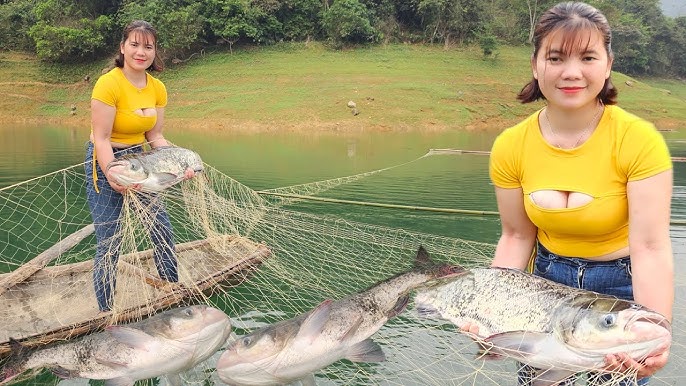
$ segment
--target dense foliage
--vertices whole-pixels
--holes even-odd
[[[533,25],[540,14],[559,0],[253,0],[0,0],[0,49],[33,51],[43,60],[51,62],[67,62],[99,59],[113,52],[119,41],[121,28],[133,19],[145,19],[155,25],[160,34],[160,47],[168,58],[184,58],[207,47],[228,44],[231,49],[235,45],[272,44],[281,41],[321,40],[339,48],[352,45],[400,42],[409,43],[476,44],[481,46],[485,56],[493,56],[499,44],[525,44],[530,41]],[[613,28],[613,49],[616,57],[615,69],[636,75],[686,76],[686,17],[672,18],[664,16],[660,9],[660,0],[588,0],[606,14]]]

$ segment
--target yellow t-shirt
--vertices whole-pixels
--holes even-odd
[[[560,255],[589,258],[613,252],[628,245],[628,215],[627,182],[645,179],[672,168],[671,158],[663,137],[650,123],[629,113],[618,107],[610,105],[606,107],[597,128],[585,143],[574,149],[558,149],[548,144],[541,134],[538,123],[539,111],[517,125],[502,132],[494,142],[490,159],[490,177],[495,186],[502,188],[522,188],[524,205],[528,217],[538,228],[537,236],[540,242],[552,252]],[[543,208],[535,204],[529,195],[540,190],[553,190],[584,193],[592,197],[592,201],[580,207],[556,209]]]
[[[140,89],[131,84],[119,67],[115,68],[100,77],[97,81],[92,92],[91,97],[117,109],[111,134],[111,141],[131,145],[145,143],[145,133],[154,127],[158,116],[143,116],[134,111],[141,109],[163,107],[167,105],[167,92],[164,83],[147,73],[146,87]]]

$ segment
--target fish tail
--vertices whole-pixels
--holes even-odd
[[[415,269],[431,272],[436,277],[453,276],[467,271],[461,265],[437,262],[433,260],[425,248],[421,244],[417,251],[414,263]]]
[[[0,363],[0,385],[7,383],[22,373],[24,369],[23,366],[27,359],[30,349],[22,344],[18,341],[12,338],[9,339],[10,349],[10,355]]]

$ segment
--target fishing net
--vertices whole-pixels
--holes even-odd
[[[206,303],[221,309],[231,318],[234,336],[240,336],[263,326],[307,312],[326,299],[339,299],[363,290],[380,281],[411,268],[418,247],[423,244],[434,260],[457,263],[466,267],[487,266],[495,249],[491,244],[376,225],[313,211],[311,197],[391,169],[383,169],[348,177],[257,192],[208,165],[202,175],[163,191],[161,198],[172,223],[179,268],[179,284],[161,281],[154,262],[150,232],[155,232],[148,198],[137,194],[126,195],[119,236],[121,241],[114,306],[111,313],[99,314],[93,290],[92,263],[96,245],[86,200],[83,165],[75,166],[17,184],[0,190],[0,273],[0,356],[9,356],[8,338],[20,339],[27,345],[38,346],[96,331],[109,324],[139,320],[158,311],[181,304]],[[379,363],[357,363],[341,360],[315,373],[317,384],[458,385],[516,385],[516,362],[508,359],[495,361],[477,357],[477,346],[449,323],[419,318],[411,303],[406,311],[386,323],[372,338],[383,348],[387,361]],[[686,381],[677,369],[684,367],[684,323],[676,316],[670,365],[651,380],[653,385],[677,385]],[[222,385],[213,368],[221,350],[208,360],[182,375],[188,384]],[[87,380],[61,380],[46,371],[36,370],[18,382],[25,384],[88,384]],[[675,315],[684,315],[684,280],[678,280]],[[511,299],[490,299],[495,302],[507,302]]]

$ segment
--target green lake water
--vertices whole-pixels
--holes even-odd
[[[179,128],[171,128],[166,136],[176,144],[197,151],[206,163],[256,191],[332,179],[397,166],[389,170],[328,191],[321,196],[334,199],[400,205],[481,211],[496,211],[493,189],[488,178],[488,156],[473,154],[429,154],[431,149],[449,148],[466,150],[489,151],[496,132],[390,133],[267,133],[259,134],[201,133],[185,132]],[[88,131],[55,127],[0,127],[0,188],[82,162]],[[308,212],[339,217],[348,220],[488,243],[496,242],[500,228],[496,215],[469,216],[446,213],[327,203],[311,203],[306,206]],[[677,300],[675,312],[673,360],[653,384],[683,384],[686,380],[677,370],[686,360],[686,327],[683,320],[686,314],[686,226],[678,224],[686,219],[686,163],[675,162],[675,178],[672,235],[676,266]],[[672,132],[665,134],[673,156],[686,156],[686,133]],[[395,333],[405,335],[401,325]],[[410,336],[405,343],[415,345]]]

